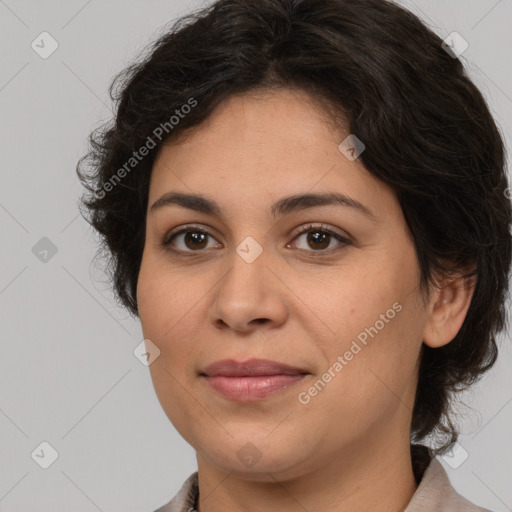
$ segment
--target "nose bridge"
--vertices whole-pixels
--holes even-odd
[[[271,251],[265,250],[253,237],[247,237],[234,250],[229,261],[230,267],[220,282],[212,305],[211,320],[217,325],[229,326],[238,330],[246,330],[257,324],[261,324],[264,319],[266,323],[277,323],[282,322],[286,313],[286,308],[283,295],[273,274],[267,267],[272,267],[272,258]]]
[[[231,269],[220,284],[219,295],[222,294],[222,299],[228,301],[231,308],[253,308],[257,304],[262,304],[265,294],[265,288],[270,287],[268,271],[265,267],[269,262],[268,254],[264,253],[263,248],[258,243],[259,248],[251,241],[244,241],[237,246],[230,259]]]

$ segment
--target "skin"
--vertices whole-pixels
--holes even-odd
[[[229,97],[204,123],[162,147],[155,162],[150,185],[145,244],[137,292],[142,331],[162,352],[149,368],[157,396],[169,420],[197,453],[200,493],[199,512],[323,510],[327,512],[360,510],[395,511],[404,509],[417,488],[410,459],[410,424],[416,387],[419,353],[423,342],[435,348],[449,342],[461,327],[473,290],[454,277],[433,288],[427,301],[419,290],[420,274],[416,251],[394,191],[366,170],[360,160],[349,161],[337,147],[349,133],[334,129],[325,112],[305,92],[281,89]],[[240,360],[264,358],[307,369],[309,373],[301,382],[257,402],[234,402],[215,393],[199,374],[206,365],[225,358]],[[316,206],[275,218],[270,215],[270,205],[286,195],[338,191],[358,201],[374,214],[372,218],[354,208],[340,205]],[[351,359],[306,405],[298,400],[350,347],[359,334],[379,320],[397,302],[402,309]],[[151,205],[164,194],[171,191],[206,195],[220,204],[221,218],[173,204],[151,212]],[[186,240],[183,234],[176,236],[171,247],[161,243],[189,223],[211,234],[204,242]],[[345,245],[332,236],[323,245],[303,232],[312,223],[311,236],[321,223],[351,242]],[[235,249],[250,235],[262,247],[262,253],[250,264]],[[241,449],[255,453],[261,458],[250,467],[238,454]]]

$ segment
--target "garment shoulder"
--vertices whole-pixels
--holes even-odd
[[[198,474],[196,471],[187,478],[178,492],[170,501],[153,512],[193,512],[198,488]]]
[[[424,474],[419,486],[405,512],[492,512],[473,503],[457,492],[452,485],[445,469],[437,458],[433,458]]]
[[[446,504],[447,502],[447,512],[454,512],[458,511],[465,512],[493,512],[488,509],[480,507],[473,503],[463,496],[461,495],[452,487],[451,492],[447,497]]]

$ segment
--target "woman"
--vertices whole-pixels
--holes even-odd
[[[503,141],[483,97],[466,75],[453,50],[411,13],[393,3],[380,0],[221,0],[184,19],[158,40],[143,61],[128,68],[113,83],[112,95],[118,102],[115,122],[91,134],[92,149],[76,169],[91,194],[82,201],[109,254],[114,287],[122,304],[141,321],[151,376],[159,401],[173,425],[196,450],[198,469],[160,512],[258,510],[484,511],[455,492],[436,456],[456,447],[457,431],[449,411],[453,394],[475,382],[497,359],[496,335],[503,329],[511,258],[511,205],[507,193]]]

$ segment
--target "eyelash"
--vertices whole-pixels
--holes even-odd
[[[300,249],[300,251],[305,251],[311,253],[313,257],[319,257],[331,255],[332,253],[340,251],[346,246],[352,244],[352,241],[344,237],[330,229],[324,224],[317,225],[309,224],[303,229],[294,235],[292,241],[294,241],[304,234],[311,232],[318,232],[330,235],[340,242],[340,246],[336,248],[313,250]],[[184,251],[180,249],[173,249],[171,243],[176,236],[189,232],[205,234],[214,238],[209,232],[201,228],[191,225],[187,225],[178,231],[167,235],[162,244],[165,249],[173,253],[187,257],[191,257],[202,254],[208,249],[200,249],[195,251],[191,250]]]

